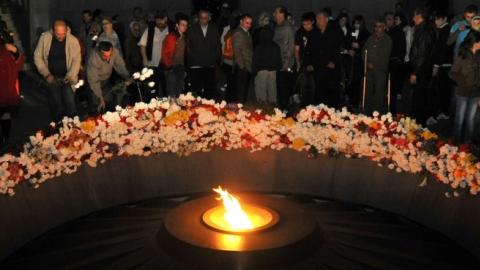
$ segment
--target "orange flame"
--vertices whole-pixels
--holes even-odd
[[[253,224],[246,212],[242,208],[240,202],[231,194],[227,190],[223,190],[220,185],[218,188],[214,188],[212,189],[222,197],[218,198],[218,199],[223,201],[225,211],[224,218],[232,229],[237,230],[248,230],[254,228]]]

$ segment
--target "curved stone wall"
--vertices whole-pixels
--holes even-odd
[[[14,197],[0,197],[0,211],[3,215],[0,225],[0,261],[26,243],[57,226],[92,212],[121,204],[157,197],[209,191],[213,187],[220,184],[232,191],[253,191],[295,193],[311,195],[367,205],[402,215],[428,227],[441,232],[453,239],[480,258],[480,198],[463,193],[458,197],[447,198],[444,193],[450,191],[448,186],[431,181],[424,187],[419,187],[422,177],[410,174],[399,174],[386,168],[379,167],[367,159],[330,158],[326,156],[320,156],[315,159],[308,159],[304,153],[286,151],[264,151],[252,153],[245,151],[216,151],[208,153],[195,153],[187,157],[179,157],[173,154],[165,154],[144,158],[114,159],[96,168],[85,166],[74,174],[62,176],[42,184],[39,189],[34,189],[26,183],[18,187]]]

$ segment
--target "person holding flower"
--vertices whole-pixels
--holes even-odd
[[[126,88],[133,83],[123,58],[118,50],[113,47],[112,43],[105,41],[101,41],[96,49],[89,57],[86,70],[87,70],[87,79],[91,89],[94,94],[92,104],[96,105],[98,113],[105,109],[108,101],[109,108],[111,109],[118,105],[122,105],[123,99],[126,94]],[[125,80],[122,85],[112,85],[111,80],[113,69],[117,72],[119,76]],[[115,91],[115,88],[122,88],[118,91]]]
[[[454,139],[458,142],[470,143],[472,139],[474,131],[474,127],[475,115],[479,105],[480,99],[480,61],[478,55],[480,52],[480,32],[472,31],[466,38],[460,46],[458,55],[455,59],[449,75],[457,84],[456,93],[456,111],[454,125]],[[464,133],[464,137],[462,141],[462,133]]]

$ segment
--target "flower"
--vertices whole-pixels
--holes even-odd
[[[60,124],[51,123],[50,133],[38,132],[24,145],[24,150],[17,155],[6,154],[0,157],[0,193],[13,195],[15,186],[27,180],[35,187],[52,178],[65,173],[73,173],[84,163],[94,167],[114,157],[145,156],[163,153],[175,153],[181,156],[197,152],[205,152],[217,149],[231,150],[244,148],[253,151],[265,149],[281,150],[287,148],[305,152],[309,158],[314,158],[319,154],[326,154],[332,157],[343,155],[348,158],[366,157],[380,165],[396,172],[422,173],[428,172],[437,180],[454,188],[468,188],[471,194],[476,195],[480,190],[480,163],[468,147],[451,145],[438,139],[437,135],[408,118],[394,120],[390,114],[371,117],[353,114],[344,109],[337,111],[324,105],[308,106],[293,117],[288,117],[276,108],[271,116],[259,110],[246,111],[241,104],[216,103],[187,93],[176,98],[153,99],[148,103],[138,102],[135,106],[126,108],[116,107],[116,111],[80,122],[78,118],[64,118]],[[153,72],[147,68],[133,77],[145,77]]]
[[[136,80],[140,79],[141,74],[139,72],[135,72],[132,76],[132,78]]]
[[[153,81],[152,81],[148,83],[148,86],[152,88],[155,86],[155,82]]]

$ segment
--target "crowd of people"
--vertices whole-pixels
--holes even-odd
[[[261,13],[254,28],[254,19],[252,15],[229,10],[228,5],[223,6],[221,14],[213,20],[209,11],[201,10],[190,17],[181,12],[170,19],[166,10],[147,15],[140,6],[133,9],[133,20],[125,27],[117,15],[109,18],[100,10],[82,12],[82,24],[77,29],[64,20],[55,20],[50,30],[41,35],[34,54],[34,62],[48,89],[53,119],[59,120],[64,116],[74,116],[78,114],[75,98],[76,85],[80,77],[86,79],[85,94],[91,113],[98,113],[125,104],[129,91],[134,85],[133,73],[147,67],[154,71],[155,90],[143,93],[146,99],[169,96],[174,97],[188,90],[208,99],[224,99],[228,102],[248,102],[251,86],[257,102],[291,111],[294,103],[303,106],[322,103],[335,108],[346,106],[353,110],[370,114],[375,111],[398,113],[398,101],[407,86],[413,90],[411,116],[421,124],[432,123],[437,119],[454,117],[454,136],[457,142],[471,142],[473,138],[474,120],[480,100],[480,15],[476,5],[467,6],[461,18],[450,16],[443,9],[430,14],[420,8],[415,9],[412,16],[407,16],[401,5],[397,4],[394,12],[388,12],[374,21],[373,33],[369,32],[365,18],[359,14],[352,17],[346,9],[342,9],[334,19],[331,8],[325,8],[316,13],[310,12],[303,13],[299,26],[284,6],[277,7],[272,13]],[[13,54],[12,67],[22,61],[12,47],[4,47]]]

